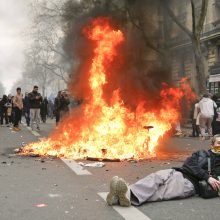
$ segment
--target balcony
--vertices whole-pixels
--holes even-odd
[[[219,26],[215,26],[212,24],[207,24],[209,25],[205,25],[202,33],[201,34],[201,41],[205,41],[211,38],[215,38],[220,36],[220,28]],[[181,46],[187,44],[191,44],[191,40],[189,38],[186,34],[182,34],[184,35],[181,35],[171,39],[169,43],[170,46],[172,47]]]
[[[220,8],[220,0],[215,0],[215,5]]]
[[[220,74],[220,62],[215,63],[213,66],[212,65],[209,69],[210,76],[211,75],[216,75]]]

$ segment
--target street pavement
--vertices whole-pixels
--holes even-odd
[[[220,219],[220,198],[216,198],[207,200],[197,197],[181,200],[166,201],[162,202],[148,203],[139,207],[116,209],[107,205],[98,193],[108,192],[109,182],[113,175],[117,175],[124,178],[130,184],[138,180],[155,171],[181,165],[184,160],[188,156],[194,151],[200,149],[209,149],[210,141],[202,141],[197,138],[191,138],[187,137],[179,138],[169,138],[157,148],[159,154],[155,159],[137,162],[105,162],[105,166],[101,168],[96,168],[86,167],[86,170],[90,172],[90,175],[79,175],[74,171],[74,167],[80,171],[80,167],[76,166],[75,162],[70,163],[73,169],[69,167],[60,159],[32,157],[22,157],[14,154],[14,149],[21,146],[23,142],[28,143],[39,140],[39,138],[46,137],[54,127],[54,121],[50,120],[45,124],[41,124],[40,136],[33,135],[23,124],[21,132],[13,132],[11,128],[4,127],[0,127],[0,220],[67,220],[71,219],[78,220],[122,220],[120,219],[135,220],[149,219],[156,220],[181,220],[189,219],[198,220],[202,219],[216,220]],[[81,161],[87,163],[92,161]]]

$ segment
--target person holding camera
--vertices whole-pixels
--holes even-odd
[[[36,123],[37,128],[38,132],[40,129],[40,109],[42,100],[42,96],[41,95],[38,91],[38,86],[35,85],[32,92],[28,94],[29,101],[30,113],[30,123],[32,131],[34,128],[34,123]]]
[[[194,153],[183,163],[182,167],[175,167],[171,169],[167,169],[158,171],[149,175],[135,183],[129,186],[127,184],[124,179],[120,178],[117,176],[113,177],[110,183],[110,191],[107,196],[107,203],[110,205],[118,205],[127,207],[131,205],[139,206],[147,202],[186,198],[198,194],[204,198],[211,198],[220,196],[220,134],[214,136],[212,140],[211,149],[207,151],[201,150]]]

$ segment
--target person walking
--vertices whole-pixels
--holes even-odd
[[[42,100],[42,96],[41,95],[38,91],[38,86],[35,85],[32,92],[28,94],[30,107],[30,121],[32,131],[34,128],[34,122],[36,123],[37,129],[38,130],[40,130],[40,108]]]
[[[28,95],[28,92],[25,92],[25,96],[23,100],[23,104],[24,106],[23,110],[27,126],[29,127],[30,125],[30,103]]]
[[[202,99],[201,99],[199,103],[200,115],[199,121],[201,134],[202,136],[202,140],[205,140],[207,136],[206,133],[206,129],[207,127],[209,137],[210,136],[212,136],[212,123],[214,115],[214,108],[217,108],[217,106],[215,102],[211,99],[209,94],[204,94]]]
[[[19,86],[16,90],[17,92],[13,99],[14,115],[15,119],[14,117],[14,125],[13,129],[14,131],[18,131],[21,130],[19,126],[19,123],[21,120],[23,105],[23,96],[21,92],[21,88]]]

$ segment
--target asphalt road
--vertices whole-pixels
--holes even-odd
[[[17,133],[6,127],[0,127],[0,220],[67,220],[71,219],[78,220],[119,220],[123,219],[122,215],[111,207],[107,205],[103,199],[97,194],[100,192],[108,192],[108,184],[112,176],[117,175],[122,177],[130,183],[134,182],[150,173],[160,169],[164,169],[180,165],[184,160],[192,151],[200,149],[208,149],[210,142],[197,139],[189,138],[171,138],[158,147],[159,154],[157,159],[134,163],[130,162],[105,162],[105,167],[99,168],[86,168],[92,175],[78,175],[72,170],[60,159],[56,159],[33,157],[21,157],[14,154],[13,150],[23,142],[27,143],[39,140],[23,125],[22,130]],[[195,220],[205,219],[216,220],[220,219],[220,198],[206,200],[196,197],[183,200],[176,200],[163,202],[149,203],[140,207],[136,207],[135,210],[142,213],[149,218],[153,220],[180,220],[191,219]],[[54,126],[54,121],[48,121],[48,124],[42,124],[40,133],[41,137],[46,137]],[[138,220],[135,213],[131,209],[130,219]],[[129,209],[124,208],[121,212],[125,212]]]

